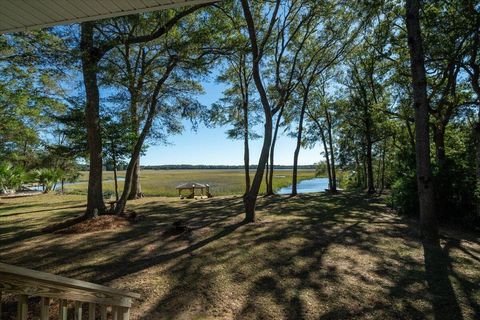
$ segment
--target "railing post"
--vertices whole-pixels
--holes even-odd
[[[89,303],[88,306],[88,320],[95,320],[95,303]]]
[[[105,305],[101,305],[100,309],[101,311],[101,320],[107,320],[107,307]]]
[[[118,317],[118,307],[116,306],[112,306],[112,320],[119,320]]]
[[[43,320],[49,320],[49,311],[50,299],[45,297],[41,297],[40,304],[40,314],[41,312],[40,319]]]
[[[27,320],[28,312],[28,305],[27,301],[28,299],[27,295],[17,295],[17,320]]]
[[[75,308],[74,319],[77,320],[82,320],[82,302],[78,301],[76,301],[75,304]]]
[[[60,298],[59,305],[59,320],[67,320],[67,300],[61,299]]]
[[[119,320],[129,320],[130,316],[130,308],[124,307],[119,307]]]

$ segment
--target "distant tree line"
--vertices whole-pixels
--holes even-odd
[[[149,165],[141,166],[141,170],[196,170],[219,169],[225,169],[227,170],[229,169],[242,170],[246,168],[242,165],[191,165],[183,164],[181,165]],[[275,165],[275,170],[292,170],[294,166],[290,165]],[[299,165],[298,169],[308,170],[312,170],[317,169],[317,165]],[[257,169],[257,165],[251,165],[248,169]]]

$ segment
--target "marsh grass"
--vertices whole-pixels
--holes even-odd
[[[205,183],[210,185],[212,193],[217,196],[228,195],[238,195],[243,194],[245,186],[244,181],[244,174],[243,170],[218,170],[213,169],[209,170],[145,170],[141,171],[141,177],[142,191],[148,196],[177,196],[178,194],[175,188],[178,185],[187,182],[192,182]],[[292,174],[291,170],[279,170],[274,173],[273,185],[274,191],[290,185],[292,180]],[[67,186],[67,192],[77,194],[86,194],[88,176],[88,172],[83,172],[79,183]],[[104,172],[104,191],[110,192],[114,191],[113,172]],[[299,170],[298,177],[298,181],[313,178],[315,174],[315,170]],[[260,192],[265,193],[265,184],[263,181]],[[119,181],[119,188],[121,193],[123,186],[123,181]],[[123,178],[126,172],[119,172],[119,177]],[[253,179],[254,172],[252,170],[251,175]]]

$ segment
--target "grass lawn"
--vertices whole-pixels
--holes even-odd
[[[341,195],[310,194],[292,198],[278,196],[260,199],[258,207],[259,221],[254,224],[242,225],[243,211],[241,197],[231,196],[200,200],[183,200],[172,198],[145,198],[131,203],[130,207],[146,217],[135,224],[107,231],[82,234],[41,234],[40,228],[82,212],[83,196],[65,196],[45,195],[29,198],[0,200],[0,261],[8,263],[134,291],[142,294],[142,300],[134,302],[132,319],[480,319],[480,240],[478,235],[444,229],[440,245],[422,245],[416,235],[411,221],[397,216],[386,208],[378,198],[366,199],[359,195],[346,193]],[[171,223],[183,218],[193,230],[176,236],[167,232]]]
[[[149,196],[177,196],[178,194],[175,188],[177,185],[188,182],[208,183],[211,187],[211,192],[215,195],[239,195],[244,193],[244,171],[239,169],[221,170],[215,170],[197,169],[195,170],[141,170],[141,177],[142,191]],[[292,170],[277,170],[274,174],[273,185],[275,190],[291,185],[292,180]],[[88,172],[82,172],[79,183],[67,187],[67,191],[86,195],[88,176]],[[104,172],[104,191],[114,191],[113,172]],[[315,170],[298,170],[298,181],[313,178],[315,174]],[[125,172],[120,171],[118,174],[122,179],[125,175]],[[119,181],[119,186],[120,192],[123,187],[123,181]],[[261,192],[265,192],[265,182],[261,187]],[[254,170],[251,171],[252,180],[254,175]]]

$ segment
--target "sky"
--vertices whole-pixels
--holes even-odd
[[[181,134],[170,138],[168,145],[158,145],[150,146],[146,154],[141,159],[142,165],[192,164],[193,165],[243,165],[243,142],[240,140],[234,140],[228,139],[226,133],[229,127],[209,128],[201,126],[195,131],[191,130],[191,126],[185,121],[185,131]],[[282,165],[293,165],[293,155],[296,144],[295,139],[282,134],[277,141],[275,153],[275,164]],[[221,97],[224,87],[214,81],[211,80],[202,82],[206,93],[197,99],[205,105],[209,106]],[[299,156],[299,165],[310,165],[319,162],[322,158],[320,154],[321,148],[317,145],[312,149],[301,149]],[[264,139],[258,139],[250,142],[250,158],[251,164],[257,164],[263,140]]]

